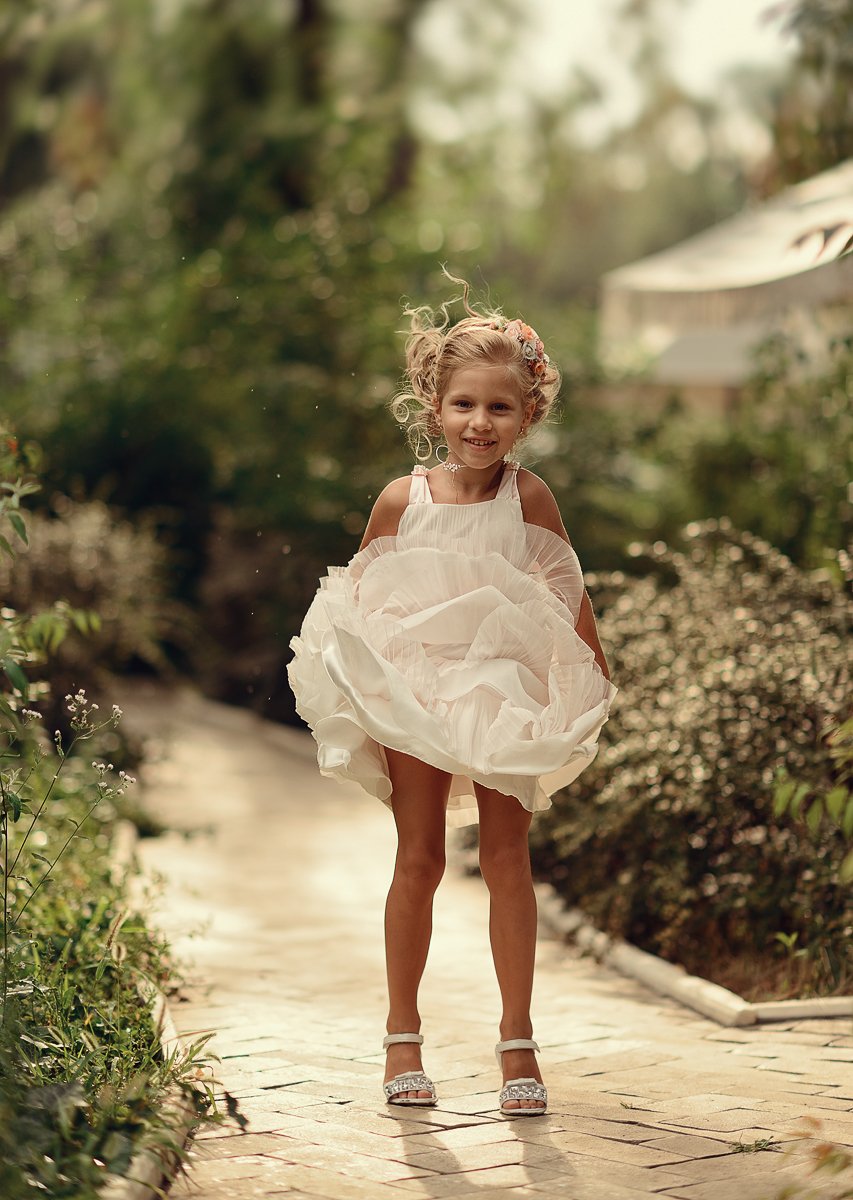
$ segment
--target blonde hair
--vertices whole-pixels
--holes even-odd
[[[436,410],[436,399],[440,402],[452,376],[459,369],[476,364],[503,365],[511,372],[521,391],[523,408],[532,407],[531,426],[541,423],[549,416],[556,400],[561,380],[559,371],[549,362],[539,376],[533,372],[518,339],[503,332],[493,323],[506,324],[506,319],[500,309],[478,309],[469,303],[470,288],[466,280],[455,277],[443,268],[448,279],[463,286],[462,295],[441,305],[437,311],[425,306],[404,308],[404,315],[410,319],[410,332],[405,346],[406,361],[404,386],[390,401],[391,413],[403,428],[416,459],[423,462],[430,457],[441,437]],[[468,316],[452,324],[447,308],[460,299]]]

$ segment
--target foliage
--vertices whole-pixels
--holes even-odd
[[[792,76],[776,98],[773,127],[779,183],[794,183],[853,157],[853,2],[849,0],[788,0],[772,5],[767,14],[781,24],[783,32],[796,41]]]
[[[637,442],[640,459],[659,468],[657,494],[651,498],[659,514],[666,512],[684,520],[727,517],[735,527],[748,529],[786,554],[796,565],[837,571],[836,554],[840,548],[853,546],[853,497],[848,490],[853,468],[853,337],[826,338],[821,354],[809,353],[794,339],[774,338],[762,345],[755,375],[724,420],[700,422],[694,414],[673,415],[645,443]],[[670,533],[655,533],[665,539]]]
[[[829,756],[834,762],[834,777],[837,781],[829,791],[813,788],[808,782],[791,777],[783,767],[779,770],[773,800],[773,813],[777,818],[788,812],[793,819],[803,818],[811,834],[818,836],[823,825],[828,824],[840,830],[849,848],[840,866],[839,876],[842,883],[853,884],[853,789],[850,784],[853,773],[853,716],[838,726],[832,727],[826,735]]]
[[[10,687],[0,695],[0,877],[2,888],[2,941],[0,945],[0,1192],[10,1200],[21,1200],[35,1191],[76,1200],[94,1196],[109,1174],[126,1174],[133,1153],[144,1142],[178,1151],[168,1121],[158,1111],[166,1087],[188,1089],[199,1063],[203,1042],[163,1058],[148,1007],[140,1002],[140,985],[162,983],[169,967],[166,953],[128,904],[125,881],[114,878],[108,853],[119,799],[133,778],[121,770],[113,783],[113,764],[94,761],[89,770],[72,751],[114,727],[121,715],[116,705],[107,719],[99,721],[83,690],[65,698],[73,737],[67,748],[58,729],[51,743],[38,729],[39,713],[25,707],[33,691],[44,700],[46,688],[31,686],[24,671],[61,644],[71,624],[90,628],[92,620],[63,601],[35,615],[2,609],[0,656]],[[38,488],[35,479],[22,486],[16,440],[4,434],[0,477],[13,483],[3,489],[0,516],[24,544],[30,539],[18,501]],[[14,554],[8,539],[3,539],[0,556]]]
[[[806,1184],[802,1186],[796,1183],[781,1186],[769,1200],[851,1200],[853,1196],[853,1154],[849,1147],[837,1144],[821,1137],[824,1126],[823,1120],[810,1116],[803,1116],[799,1127],[791,1131],[793,1139],[783,1153],[786,1158],[800,1158],[805,1140],[806,1158],[810,1161],[809,1175],[815,1179],[814,1185]]]
[[[809,988],[819,994],[843,989],[853,975],[850,890],[839,877],[847,839],[834,821],[803,825],[773,811],[775,785],[781,768],[822,796],[844,783],[847,767],[829,752],[824,735],[845,716],[850,693],[850,664],[844,650],[852,625],[849,600],[834,581],[801,572],[783,555],[752,535],[735,531],[727,520],[688,525],[680,551],[661,543],[633,549],[647,561],[651,573],[638,579],[615,573],[587,577],[593,600],[604,607],[599,629],[620,694],[611,718],[619,735],[534,828],[534,861],[569,901],[580,904],[604,929],[702,974],[736,955],[767,959],[780,951],[775,934],[797,935],[809,958]]]
[[[123,1175],[141,1142],[176,1149],[168,1118],[161,1113],[162,1096],[171,1087],[189,1091],[202,1055],[200,1042],[163,1058],[148,1006],[140,1001],[140,985],[162,984],[173,975],[167,952],[128,902],[125,882],[112,874],[109,851],[119,789],[108,783],[108,770],[93,773],[77,758],[60,760],[61,775],[47,746],[41,746],[41,760],[30,736],[17,740],[18,772],[3,768],[3,849],[9,869],[8,942],[4,952],[6,995],[0,1031],[0,1191],[7,1200],[22,1200],[36,1191],[67,1200],[93,1199],[110,1174]],[[8,782],[17,772],[22,800],[18,822]],[[27,797],[44,797],[37,807]]]
[[[75,503],[62,496],[53,496],[54,517],[36,512],[29,521],[29,549],[14,563],[0,561],[0,588],[12,608],[32,613],[42,612],[59,593],[72,611],[97,612],[98,618],[60,644],[51,644],[50,678],[69,687],[86,686],[91,682],[103,687],[110,674],[136,666],[167,674],[172,668],[163,646],[186,652],[194,634],[185,606],[169,598],[169,555],[143,521],[133,525],[117,518],[101,501]]]

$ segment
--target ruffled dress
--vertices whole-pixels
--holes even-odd
[[[414,467],[409,500],[395,536],[375,538],[344,567],[330,567],[291,646],[295,654],[287,670],[299,713],[313,730],[321,774],[355,782],[390,807],[391,786],[383,747],[394,748],[452,774],[447,824],[460,827],[478,821],[474,782],[516,798],[531,813],[549,808],[553,792],[575,779],[597,754],[597,739],[617,690],[604,676],[589,647],[574,630],[585,586],[573,547],[549,530],[525,523],[517,485],[517,464],[507,463],[494,500],[462,505],[434,503],[424,466]]]

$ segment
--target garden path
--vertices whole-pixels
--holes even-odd
[[[539,946],[533,1022],[551,1105],[546,1118],[505,1120],[496,1112],[497,1073],[492,1048],[497,1036],[498,996],[487,945],[487,902],[483,883],[452,864],[436,898],[434,941],[422,995],[425,1067],[437,1082],[440,1099],[437,1109],[387,1109],[381,1095],[385,1001],[381,914],[395,846],[388,810],[358,791],[319,778],[309,737],[186,692],[136,686],[120,697],[128,725],[149,735],[154,758],[143,773],[145,805],[173,831],[140,844],[142,866],[163,876],[163,891],[149,906],[190,976],[172,1010],[177,1026],[186,1035],[213,1030],[218,1086],[237,1097],[248,1128],[229,1122],[196,1138],[188,1174],[171,1191],[184,1200],[275,1196],[361,1200],[456,1197],[633,1200],[654,1196],[694,1200],[772,1200],[786,1184],[807,1179],[809,1141],[795,1132],[805,1116],[822,1121],[821,1136],[853,1146],[853,1031],[846,1020],[807,1020],[742,1029],[725,1029],[543,934]],[[772,1138],[775,1148],[734,1153],[732,1148]]]

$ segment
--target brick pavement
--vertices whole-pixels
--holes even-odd
[[[498,1075],[492,1048],[497,1038],[498,994],[488,950],[486,893],[482,883],[451,865],[436,898],[434,939],[422,993],[424,1064],[440,1091],[437,1109],[388,1109],[381,1094],[385,1003],[381,915],[395,847],[391,816],[376,800],[318,777],[306,737],[186,693],[167,699],[155,689],[135,688],[121,699],[128,723],[152,735],[151,748],[161,756],[144,771],[146,805],[180,831],[141,843],[143,866],[166,880],[155,913],[191,978],[172,1015],[182,1033],[214,1032],[218,1087],[237,1097],[248,1128],[229,1122],[196,1138],[189,1175],[171,1188],[183,1200],[277,1196],[354,1200],[459,1197],[631,1200],[655,1196],[692,1200],[774,1200],[786,1185],[808,1180],[810,1140],[799,1132],[803,1117],[820,1120],[819,1136],[853,1147],[853,1029],[849,1020],[811,1020],[727,1030],[543,935],[538,948],[533,1024],[550,1101],[547,1117],[506,1119],[497,1112]],[[734,1153],[734,1149],[771,1138],[769,1149]],[[838,1183],[811,1191],[810,1197],[840,1195]]]

